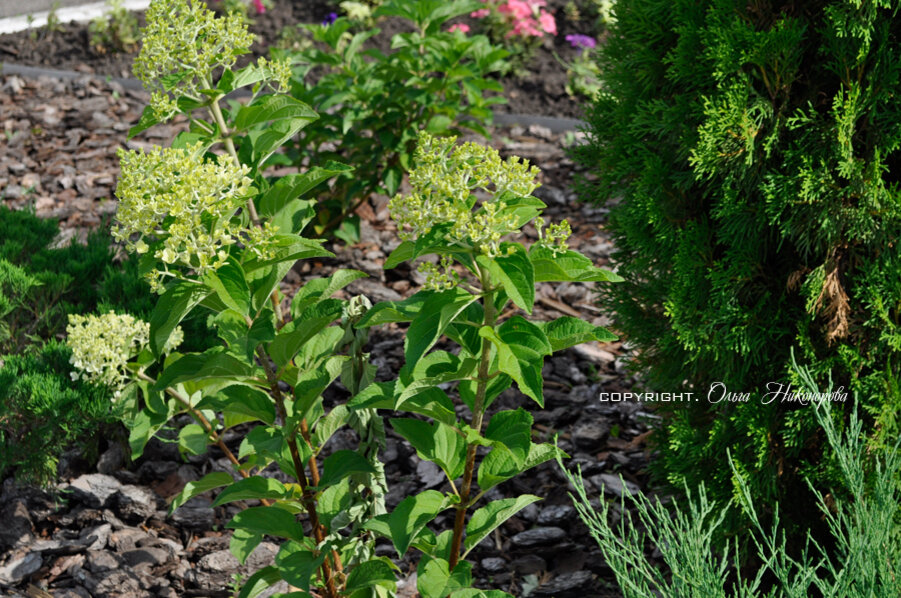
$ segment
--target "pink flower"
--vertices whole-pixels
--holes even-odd
[[[508,37],[516,35],[521,36],[529,36],[540,37],[544,34],[538,28],[538,23],[530,17],[529,18],[520,20],[515,23],[513,29],[508,35]]]
[[[461,23],[456,23],[458,24],[451,25],[448,29],[449,32],[461,31],[464,34],[469,32],[470,28],[467,24]]]
[[[555,20],[552,14],[542,11],[539,17],[539,21],[542,28],[545,32],[551,35],[557,35],[557,28]]]
[[[264,5],[263,4],[262,0],[253,0],[253,3],[255,8],[257,12],[257,14],[261,14],[265,13],[266,9]]]
[[[514,20],[519,21],[532,18],[532,7],[524,0],[509,0],[506,3],[501,5],[498,9],[499,12],[506,14],[511,14]]]
[[[470,17],[475,18],[484,18],[490,14],[490,9],[484,8],[470,13]]]

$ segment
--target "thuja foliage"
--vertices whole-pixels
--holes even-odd
[[[96,449],[96,443],[89,438],[96,435],[99,428],[115,421],[110,405],[110,392],[98,386],[72,381],[69,348],[54,339],[27,352],[14,355],[0,356],[0,480],[12,472],[19,482],[47,485],[54,481],[57,471],[57,462],[64,449],[78,443],[86,453]]]
[[[410,171],[418,131],[447,135],[469,129],[487,136],[485,125],[492,120],[491,106],[505,101],[502,96],[485,97],[485,92],[502,92],[502,85],[486,77],[501,70],[508,52],[490,43],[484,35],[472,36],[444,31],[447,20],[481,6],[478,0],[391,0],[383,3],[372,15],[377,19],[393,17],[408,30],[392,36],[390,53],[362,46],[381,31],[374,26],[352,34],[352,20],[342,17],[331,23],[301,26],[318,44],[289,56],[294,68],[292,95],[313,107],[321,116],[300,132],[290,154],[305,164],[329,158],[356,166],[353,174],[345,174],[320,191],[320,204],[311,230],[318,235],[339,228],[338,237],[356,241],[360,219],[353,212],[374,193],[394,195],[404,174]]]
[[[113,234],[141,258],[141,267],[157,296],[148,323],[114,314],[69,318],[68,339],[80,377],[110,387],[130,429],[132,455],[139,456],[151,436],[187,415],[192,421],[178,429],[178,446],[184,454],[201,454],[212,446],[233,464],[233,474],[217,471],[187,485],[171,504],[173,510],[203,492],[220,488],[213,505],[252,501],[229,521],[232,553],[243,562],[267,535],[283,542],[274,563],[248,577],[238,596],[252,598],[280,580],[292,585],[292,596],[356,597],[393,595],[400,572],[392,559],[375,555],[375,537],[389,537],[400,558],[412,549],[420,553],[417,588],[424,598],[504,597],[506,592],[474,590],[467,554],[499,525],[539,497],[527,495],[479,505],[485,491],[556,455],[553,445],[532,443],[532,417],[522,409],[486,413],[496,397],[515,383],[522,393],[543,404],[541,369],[546,356],[577,343],[615,338],[608,331],[571,317],[539,324],[513,312],[533,310],[536,283],[559,281],[611,281],[617,278],[566,246],[569,228],[565,223],[546,225],[539,217],[546,205],[532,196],[538,170],[518,159],[501,160],[496,150],[422,135],[410,177],[413,193],[393,198],[389,207],[404,240],[386,261],[388,267],[434,254],[439,263],[425,262],[426,288],[403,301],[372,304],[363,296],[337,300],[333,295],[365,274],[348,269],[305,283],[286,304],[279,283],[298,260],[332,255],[321,244],[300,235],[315,215],[315,199],[305,199],[320,184],[350,167],[335,163],[281,176],[267,175],[272,156],[299,131],[320,117],[309,106],[283,93],[286,63],[261,62],[233,71],[234,59],[250,41],[244,23],[232,13],[222,20],[191,0],[154,0],[147,13],[148,25],[135,70],[154,94],[137,131],[181,112],[191,119],[191,130],[166,147],[120,153],[122,172],[116,193],[121,202]],[[387,483],[378,454],[386,435],[379,408],[405,413],[390,425],[447,475],[449,491],[428,490],[406,498],[389,513],[385,506]],[[370,327],[390,322],[408,323],[404,367],[397,380],[377,383],[365,349]],[[217,330],[219,345],[202,352],[182,351],[180,322],[189,314],[204,314]],[[360,440],[356,450],[335,450],[328,441],[341,428],[350,428]],[[247,422],[255,422],[235,453],[223,440],[225,432]],[[528,248],[510,237],[531,221],[541,232],[541,240]],[[224,105],[224,97],[238,87],[251,87],[249,103]],[[455,511],[453,529],[437,530],[430,526],[443,511]],[[346,402],[325,401],[322,394],[339,383],[350,397]],[[438,387],[451,388],[472,415],[461,420],[450,394]],[[460,346],[454,353],[433,348],[443,335]]]
[[[586,523],[610,565],[625,598],[642,598],[653,595],[669,598],[772,596],[790,598],[816,596],[892,598],[901,594],[901,524],[898,517],[901,498],[901,457],[897,445],[868,455],[862,425],[855,408],[843,435],[835,427],[829,402],[809,405],[837,460],[840,485],[829,494],[814,490],[820,516],[825,519],[830,535],[829,545],[820,545],[809,536],[807,548],[799,558],[789,557],[778,511],[770,528],[761,523],[747,479],[729,461],[738,482],[739,501],[752,523],[746,532],[761,564],[757,571],[741,570],[739,554],[731,546],[722,551],[717,550],[714,530],[724,522],[728,508],[710,502],[703,483],[693,497],[689,490],[684,498],[674,499],[669,507],[644,495],[623,497],[622,510],[627,513],[618,525],[611,523],[609,503],[602,502],[599,509],[592,508],[579,473],[564,471],[577,492],[573,498],[580,518]],[[659,547],[665,567],[656,568],[645,557],[647,548]],[[816,392],[816,386],[808,370],[799,374],[809,392]],[[636,517],[626,510],[627,504],[635,509]]]
[[[53,341],[65,332],[68,314],[115,311],[147,317],[153,305],[146,282],[141,278],[136,259],[116,260],[108,231],[98,231],[89,235],[85,243],[74,242],[64,247],[52,247],[59,231],[56,221],[40,219],[28,211],[13,211],[0,206],[0,476],[12,472],[19,480],[47,484],[54,479],[58,455],[74,444],[87,453],[96,452],[98,436],[86,433],[117,421],[109,406],[109,391],[72,382],[68,348]],[[188,346],[199,350],[210,346],[210,334],[204,322],[195,318],[183,323],[190,338]]]
[[[898,436],[901,381],[901,206],[897,188],[901,106],[895,90],[900,80],[897,1],[752,3],[727,1],[618,1],[610,37],[598,56],[605,88],[588,112],[589,142],[576,156],[597,178],[582,185],[586,200],[617,199],[609,217],[617,248],[614,258],[626,283],[602,289],[602,299],[616,311],[617,325],[636,347],[637,363],[651,386],[667,391],[692,390],[697,401],[660,406],[668,418],[660,435],[658,469],[677,487],[705,482],[714,500],[737,499],[736,479],[725,459],[729,450],[754,499],[771,506],[782,497],[790,520],[802,521],[811,514],[804,476],[819,484],[832,478],[821,460],[823,446],[812,410],[769,393],[799,382],[788,366],[792,346],[820,381],[831,370],[839,386],[858,395],[873,445]],[[746,402],[709,402],[707,393],[716,381],[732,392],[750,393]]]

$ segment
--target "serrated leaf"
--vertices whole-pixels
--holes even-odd
[[[208,491],[232,484],[234,480],[231,475],[225,472],[213,472],[196,481],[189,481],[182,490],[172,501],[169,508],[169,513],[173,512],[178,508],[193,498]]]
[[[543,330],[551,345],[553,351],[556,352],[577,345],[593,341],[604,342],[611,342],[616,341],[618,337],[603,327],[595,326],[583,320],[573,317],[565,316],[549,322],[542,322],[537,325]]]
[[[251,531],[239,528],[234,531],[229,543],[229,550],[242,565],[247,559],[257,546],[262,542],[263,534],[251,532]]]
[[[419,494],[405,498],[390,514],[380,516],[364,524],[366,528],[381,533],[392,540],[398,555],[402,557],[419,534],[436,516],[448,506],[448,500],[442,493],[432,490],[427,490]]]
[[[477,262],[488,270],[492,280],[500,283],[512,301],[519,307],[528,313],[531,313],[535,299],[535,274],[533,266],[524,247],[518,243],[502,243],[500,249],[500,255],[494,258],[481,255],[477,257]],[[506,253],[512,249],[512,253]]]
[[[445,472],[449,479],[454,480],[463,474],[466,456],[466,443],[463,437],[451,426],[438,422],[433,425],[421,420],[405,419],[391,419],[392,427],[414,447],[421,458],[435,463]]]
[[[484,434],[485,439],[502,444],[508,448],[513,456],[517,461],[518,465],[522,465],[528,455],[531,444],[531,432],[533,421],[532,415],[521,408],[515,410],[501,411],[493,415]]]
[[[540,497],[532,495],[522,495],[515,498],[502,499],[493,501],[473,513],[466,527],[466,534],[464,542],[465,553],[469,552],[495,529],[528,505],[540,500]]]
[[[427,298],[420,311],[411,323],[405,338],[405,361],[409,364],[415,364],[436,342],[453,319],[469,305],[475,301],[476,297],[461,289],[456,288],[433,294]]]
[[[293,514],[281,508],[274,506],[249,507],[240,511],[230,520],[226,527],[230,529],[241,529],[252,534],[270,535],[291,540],[304,541],[303,526],[296,520]]]
[[[529,252],[529,256],[534,268],[536,282],[619,282],[623,280],[620,276],[610,271],[594,266],[591,260],[579,253],[571,250],[555,252],[543,246],[533,245]]]
[[[512,378],[517,384],[520,390],[543,407],[543,382],[541,371],[543,363],[541,359],[534,361],[521,360],[511,346],[502,339],[493,328],[485,326],[480,329],[480,335],[484,338],[488,338],[495,346],[497,350],[497,357],[498,369]]]
[[[211,378],[219,378],[225,380],[239,381],[254,377],[255,372],[253,367],[234,357],[217,349],[205,353],[184,355],[166,367],[158,378],[154,388],[159,391],[186,381],[194,382]]]
[[[178,440],[178,447],[181,452],[193,455],[199,455],[205,453],[207,445],[210,443],[210,438],[206,431],[198,424],[188,424],[179,431]]]
[[[320,278],[311,280],[298,290],[292,301],[291,310],[293,318],[301,317],[304,311],[312,305],[318,302],[329,298],[336,292],[358,279],[367,277],[366,273],[357,270],[347,269],[338,269],[328,278]]]
[[[289,119],[302,121],[306,124],[319,118],[318,114],[306,104],[290,96],[281,94],[265,95],[257,104],[241,107],[235,120],[235,128],[243,130],[255,125],[269,122]]]
[[[154,357],[159,358],[174,329],[195,306],[212,292],[206,287],[193,282],[179,281],[167,288],[165,293],[159,297],[150,318],[150,335],[149,344]]]
[[[347,450],[341,450],[335,452],[324,460],[323,465],[323,472],[318,486],[321,490],[337,483],[351,474],[362,473],[375,473],[374,467],[361,455],[355,451]]]
[[[307,341],[340,317],[343,309],[343,302],[336,299],[327,299],[308,308],[297,318],[283,328],[269,346],[270,357],[280,366],[284,366],[293,359]]]
[[[261,594],[267,589],[281,580],[281,576],[278,569],[273,566],[268,566],[259,570],[252,575],[245,581],[237,598],[255,598]]]
[[[391,564],[384,559],[378,558],[358,564],[350,573],[347,577],[345,591],[348,594],[377,585],[385,588],[392,592],[396,590],[396,582],[394,570]]]
[[[520,466],[508,448],[504,446],[497,446],[486,455],[479,466],[477,477],[479,488],[485,491],[527,470],[555,457],[559,449],[552,445],[546,444],[531,444],[527,458]]]
[[[239,500],[282,499],[290,495],[290,491],[278,480],[271,478],[265,478],[261,476],[253,476],[238,481],[226,488],[216,497],[211,506],[214,507]]]

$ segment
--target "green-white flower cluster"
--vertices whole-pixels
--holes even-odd
[[[539,185],[536,180],[539,169],[515,156],[503,161],[496,150],[470,142],[455,146],[456,137],[436,138],[422,132],[415,155],[416,166],[410,174],[410,181],[413,191],[409,196],[396,195],[389,203],[390,216],[398,223],[400,237],[405,240],[411,240],[428,233],[437,225],[449,223],[452,227],[447,239],[452,244],[474,248],[479,252],[492,257],[498,255],[501,238],[505,235],[514,232],[520,224],[512,211],[504,211],[507,206],[503,196],[523,197],[530,195]],[[490,197],[477,205],[473,194],[480,189]]]
[[[107,386],[114,390],[117,397],[128,379],[128,373],[126,367],[128,360],[137,355],[146,347],[149,341],[149,324],[126,314],[117,314],[111,311],[100,316],[92,315],[84,316],[75,314],[69,315],[69,323],[67,327],[67,343],[72,351],[70,362],[76,370],[71,375],[74,380],[82,379]],[[183,342],[183,332],[179,326],[173,332],[166,346],[167,353]]]
[[[223,265],[228,257],[227,247],[239,241],[244,242],[249,249],[261,257],[268,256],[275,228],[270,225],[261,228],[243,224],[236,216],[236,211],[246,205],[252,182],[247,176],[249,168],[236,162],[228,155],[220,155],[215,162],[204,160],[202,146],[198,144],[187,149],[155,148],[149,152],[119,150],[121,170],[116,193],[120,202],[113,237],[126,243],[128,250],[145,254],[150,248],[148,241],[158,244],[153,256],[164,262],[164,271],[154,270],[147,275],[155,292],[160,290],[163,276],[172,274],[167,266],[180,265],[189,268],[200,276]]]
[[[253,34],[249,33],[243,16],[237,10],[219,18],[199,0],[153,0],[146,13],[147,26],[142,30],[142,48],[134,63],[133,72],[151,94],[151,106],[159,119],[167,119],[176,112],[175,100],[181,95],[198,98],[200,90],[212,88],[216,70],[233,66],[237,56],[245,52],[255,40]]]

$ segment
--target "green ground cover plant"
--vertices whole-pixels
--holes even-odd
[[[819,543],[810,536],[802,556],[793,559],[786,551],[786,542],[778,511],[770,528],[761,523],[747,479],[732,465],[738,484],[740,506],[753,524],[745,531],[761,565],[757,571],[742,570],[734,544],[718,551],[715,529],[724,522],[729,506],[710,502],[703,483],[694,493],[687,489],[685,498],[674,498],[670,506],[641,494],[622,498],[623,516],[618,525],[611,522],[611,505],[602,499],[599,509],[592,506],[579,473],[564,472],[575,489],[573,497],[580,518],[586,523],[612,568],[625,598],[643,598],[654,594],[663,598],[732,597],[756,598],[762,596],[801,598],[816,596],[890,598],[901,594],[901,528],[899,517],[901,458],[898,445],[870,453],[857,411],[853,410],[843,435],[837,428],[829,401],[809,405],[836,458],[841,486],[826,493],[813,490],[820,515],[824,518],[830,533],[830,543]],[[645,558],[647,549],[659,547],[665,566],[657,569]],[[818,393],[811,371],[801,368],[798,373],[807,392]],[[626,504],[635,507],[635,518],[626,509]]]
[[[523,409],[487,413],[492,401],[511,384],[542,405],[542,361],[555,351],[586,341],[614,339],[608,331],[571,317],[541,324],[508,312],[507,306],[531,313],[537,283],[557,281],[616,281],[617,277],[566,246],[570,226],[541,221],[544,204],[533,196],[538,170],[517,158],[502,160],[495,150],[422,134],[417,145],[409,195],[397,195],[388,206],[404,240],[387,260],[386,267],[431,256],[418,267],[427,277],[426,288],[403,301],[372,304],[363,296],[340,300],[332,296],[364,273],[342,269],[327,278],[309,280],[286,303],[278,285],[298,260],[331,255],[321,244],[300,234],[315,216],[315,187],[351,168],[335,162],[278,177],[266,174],[282,144],[320,117],[309,106],[287,94],[288,63],[262,60],[236,71],[231,68],[252,40],[239,13],[219,18],[193,0],[155,0],[148,9],[144,43],[134,69],[153,95],[136,132],[181,112],[190,118],[192,131],[179,135],[169,147],[122,152],[115,237],[135,253],[156,297],[148,322],[114,313],[70,317],[67,333],[79,379],[110,388],[129,428],[132,453],[137,458],[152,435],[187,415],[193,423],[178,426],[178,446],[184,454],[201,454],[213,446],[234,465],[233,474],[215,472],[187,485],[171,504],[173,510],[200,493],[220,488],[213,505],[258,500],[237,513],[226,526],[234,531],[229,548],[242,563],[267,535],[283,542],[274,563],[245,579],[239,597],[255,596],[281,579],[289,583],[295,596],[388,596],[396,590],[399,571],[391,559],[374,555],[375,537],[389,537],[400,558],[412,549],[420,553],[417,589],[426,598],[507,597],[508,593],[472,589],[471,565],[464,557],[495,528],[539,497],[523,496],[477,505],[487,490],[556,455],[554,446],[531,442],[532,417]],[[446,472],[449,492],[428,490],[406,498],[389,513],[385,506],[386,482],[378,454],[385,434],[380,408],[405,414],[389,422],[420,454]],[[404,367],[396,381],[376,382],[364,348],[370,327],[388,323],[408,323]],[[219,344],[202,352],[183,352],[180,322],[191,313],[204,313],[217,332]],[[327,442],[342,427],[350,427],[361,440],[356,450],[332,450]],[[235,454],[222,440],[225,430],[256,421]],[[541,232],[541,240],[528,248],[511,238],[531,221]],[[459,420],[451,396],[436,385],[454,383],[457,398],[471,409],[471,419]],[[449,508],[455,511],[453,529],[435,530],[428,525]],[[250,102],[225,104],[224,97],[238,87],[251,87]],[[460,347],[456,353],[433,349],[443,335]],[[324,400],[328,389],[343,390],[348,401]],[[271,476],[277,468],[289,482]],[[490,450],[478,460],[479,446]]]
[[[381,31],[373,25],[354,33],[352,19],[344,17],[322,24],[298,25],[317,43],[305,49],[285,55],[293,65],[292,95],[312,107],[320,116],[297,134],[296,143],[289,146],[288,154],[297,165],[313,164],[318,160],[328,159],[355,165],[353,173],[342,174],[319,192],[320,203],[310,232],[317,235],[338,231],[339,238],[356,241],[360,222],[354,211],[374,193],[394,196],[403,176],[410,170],[418,133],[424,130],[436,135],[456,134],[467,129],[488,136],[486,125],[492,121],[491,106],[505,101],[502,96],[485,97],[487,92],[501,92],[503,86],[486,76],[500,71],[508,52],[490,43],[485,36],[468,36],[443,30],[445,22],[480,5],[476,0],[420,0],[388,0],[373,12],[372,18],[396,17],[408,23],[410,33],[396,33],[391,40],[391,52],[386,54],[374,48],[363,49],[364,42]]]
[[[652,389],[694,392],[697,401],[659,405],[666,422],[658,435],[657,471],[676,488],[705,481],[712,501],[737,501],[736,478],[725,457],[728,451],[758,505],[783,504],[783,521],[806,529],[812,515],[807,479],[819,488],[839,481],[813,411],[794,402],[765,394],[800,382],[789,365],[792,347],[821,384],[830,371],[843,392],[856,394],[872,448],[890,444],[898,437],[901,402],[901,253],[897,250],[901,213],[897,182],[899,129],[898,72],[891,67],[898,55],[898,2],[777,2],[763,5],[725,0],[663,2],[622,0],[616,4],[609,37],[598,54],[603,88],[587,115],[589,143],[576,150],[576,158],[597,177],[581,186],[585,200],[612,200],[610,219],[623,284],[601,288],[601,301],[615,311],[616,325],[636,348],[636,367]],[[712,384],[719,382],[735,393],[749,393],[748,401],[707,401]],[[722,529],[733,533],[748,521],[730,514]],[[761,507],[761,518],[772,516],[772,507]],[[801,549],[802,533],[791,547]]]

